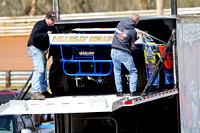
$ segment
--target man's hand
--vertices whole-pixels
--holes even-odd
[[[132,43],[132,50],[135,50],[136,48],[137,47],[133,44],[135,43]]]
[[[52,32],[50,31],[46,32],[49,34],[52,34]]]

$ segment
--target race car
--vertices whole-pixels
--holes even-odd
[[[86,29],[72,29],[69,33],[65,34],[51,34],[50,39],[51,49],[59,48],[60,55],[54,60],[51,66],[49,76],[49,80],[50,88],[53,94],[58,95],[67,95],[71,93],[76,92],[76,94],[81,91],[89,90],[90,93],[95,92],[96,94],[96,90],[99,90],[103,92],[109,92],[115,90],[112,59],[110,55],[111,47],[112,42],[114,33],[116,29],[114,28],[96,28]],[[153,39],[154,37],[143,31],[136,29],[137,33],[137,40],[135,43],[136,49],[132,54],[138,73],[138,77],[137,90],[142,91],[146,85],[152,74],[155,68],[156,64],[160,58],[165,48],[165,44],[156,44]],[[158,89],[163,87],[168,84],[172,84],[173,82],[172,64],[171,57],[168,55],[163,67],[153,83],[153,86]],[[128,71],[124,68],[122,68],[122,82],[125,92],[129,90],[128,87],[129,75]],[[79,91],[75,90],[80,87]]]

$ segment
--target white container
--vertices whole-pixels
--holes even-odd
[[[23,129],[22,128],[21,133],[31,133],[33,132],[29,129]]]

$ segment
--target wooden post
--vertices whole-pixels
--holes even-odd
[[[37,8],[37,0],[32,0],[31,10],[30,15],[31,16],[35,16]]]
[[[156,1],[157,9],[157,14],[159,15],[163,15],[163,0],[158,0]]]
[[[60,19],[60,13],[59,0],[53,0],[53,11],[57,12],[56,13],[57,19]]]
[[[6,72],[6,88],[10,87],[11,83],[11,73],[10,75],[11,71],[9,70],[7,71]]]

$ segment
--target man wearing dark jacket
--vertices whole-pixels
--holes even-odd
[[[135,48],[134,42],[135,42],[137,37],[137,33],[135,29],[135,26],[138,24],[140,16],[139,15],[134,13],[134,14],[131,15],[130,18],[123,20],[118,23],[117,28],[115,32],[112,44],[111,55],[114,66],[114,71],[115,83],[117,91],[117,96],[123,96],[123,91],[121,82],[121,64],[124,64],[125,68],[126,67],[130,74],[129,82],[130,96],[134,96],[136,91],[137,81],[137,70],[135,67],[135,65],[133,59],[131,55],[132,51],[136,49]]]
[[[55,12],[51,11],[49,11],[46,15],[45,19],[43,20],[38,21],[34,26],[31,33],[30,38],[29,37],[27,48],[28,46],[28,53],[32,60],[34,68],[32,80],[31,99],[45,99],[45,97],[53,97],[53,95],[48,92],[47,89],[46,69],[47,60],[45,52],[46,51],[48,50],[50,44],[49,43],[49,34],[53,33],[57,33],[57,31],[54,25],[54,24],[56,20],[56,16]]]

